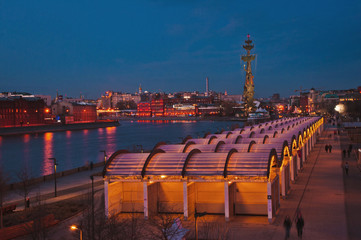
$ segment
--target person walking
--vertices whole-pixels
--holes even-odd
[[[302,238],[303,231],[304,225],[304,220],[300,211],[299,210],[296,222],[296,226],[299,239],[300,238]]]
[[[284,221],[284,225],[283,223],[286,233],[285,231],[286,236],[285,234],[285,239],[289,239],[290,235],[290,231],[291,227],[292,224],[289,216],[287,215]]]
[[[328,145],[325,145],[325,151],[328,152],[328,147],[329,149]]]
[[[332,145],[330,144],[328,148],[330,153],[332,152]]]
[[[343,153],[343,158],[346,158],[346,150],[344,148]]]
[[[346,175],[348,176],[349,166],[348,162],[346,162],[344,167]]]

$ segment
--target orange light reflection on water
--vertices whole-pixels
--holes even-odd
[[[117,150],[116,147],[115,141],[114,140],[117,128],[115,127],[107,127],[105,128],[106,134],[106,149],[105,149],[107,153],[108,158],[109,158],[111,154]]]
[[[68,139],[72,138],[71,137],[72,132],[70,131],[66,131],[66,138]]]
[[[30,135],[29,134],[25,134],[23,137],[23,141],[24,143],[28,143],[30,140]]]
[[[48,132],[44,134],[44,157],[43,161],[42,174],[44,175],[48,175],[53,173],[53,162],[50,160],[48,159],[54,157],[53,147],[53,134],[52,132]]]
[[[138,123],[154,123],[158,124],[171,123],[194,123],[198,121],[192,120],[137,120]]]

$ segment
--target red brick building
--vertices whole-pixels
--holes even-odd
[[[137,109],[137,115],[141,117],[150,117],[152,113],[151,110],[151,106],[150,102],[140,102],[139,104],[138,102]]]
[[[94,122],[97,120],[96,105],[88,104],[77,103],[73,103],[73,112],[74,122],[78,122],[82,121],[89,122]]]
[[[29,97],[14,96],[12,97],[8,97],[0,98],[0,127],[8,127],[23,126],[37,124],[45,124],[44,117],[44,109],[45,105],[44,100],[40,99],[41,98]]]

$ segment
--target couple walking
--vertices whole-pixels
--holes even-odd
[[[331,154],[332,150],[332,146],[330,143],[329,145],[325,145],[325,150],[326,152],[330,152]]]
[[[296,221],[296,226],[299,239],[300,238],[302,238],[304,224],[304,220],[300,211],[298,209]],[[286,238],[287,240],[290,236],[290,231],[292,224],[292,223],[289,216],[287,215],[284,221],[284,225],[286,232],[285,240]]]

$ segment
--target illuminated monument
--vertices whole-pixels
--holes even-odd
[[[252,74],[251,61],[255,60],[255,55],[251,55],[250,52],[254,47],[253,43],[252,45],[252,40],[250,40],[250,36],[248,33],[247,38],[249,38],[245,41],[246,45],[243,45],[243,48],[247,51],[247,55],[242,55],[241,58],[246,64],[244,65],[244,69],[246,72],[246,77],[245,81],[243,97],[243,101],[245,105],[245,111],[248,113],[252,111],[254,107],[254,102],[253,104],[254,98],[254,83],[253,79],[254,77]]]

